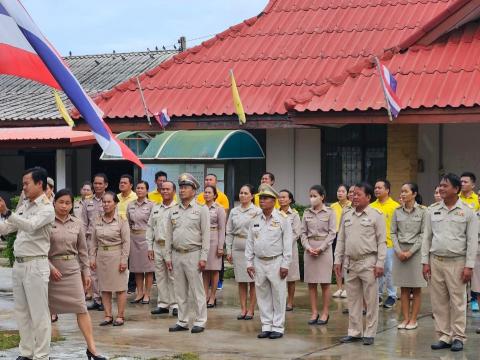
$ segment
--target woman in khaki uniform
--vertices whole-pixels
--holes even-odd
[[[84,182],[81,189],[80,190],[81,199],[77,200],[74,202],[73,211],[73,215],[79,219],[81,219],[81,217],[84,205],[86,199],[93,197],[93,192],[92,183],[88,181]]]
[[[74,199],[72,194],[69,190],[63,189],[55,193],[54,204],[56,218],[50,236],[50,249],[48,254],[50,265],[50,279],[48,292],[50,313],[55,314],[75,313],[77,317],[77,323],[87,343],[87,357],[100,360],[106,358],[97,354],[93,336],[91,319],[86,306],[84,290],[90,287],[91,283],[86,240],[81,221],[72,216],[72,211]]]
[[[301,279],[300,278],[298,248],[297,240],[298,240],[301,234],[301,222],[299,214],[296,210],[291,208],[295,202],[293,195],[289,190],[280,190],[278,201],[280,205],[280,213],[285,217],[289,219],[292,227],[292,260],[290,264],[287,279],[287,287],[288,293],[286,311],[293,311],[293,306],[295,290],[295,282]]]
[[[121,219],[116,210],[116,204],[119,200],[114,192],[107,191],[102,198],[104,214],[96,219],[93,225],[92,236],[91,259],[91,268],[97,271],[99,286],[102,296],[102,300],[105,310],[105,320],[99,324],[102,326],[113,324],[113,326],[122,326],[124,323],[124,315],[126,303],[127,293],[128,274],[127,265],[130,247],[130,232],[127,220]],[[112,309],[112,293],[116,291],[118,311],[117,318],[113,322]]]
[[[396,256],[393,259],[393,285],[401,288],[401,302],[402,312],[404,320],[398,325],[398,329],[412,330],[417,328],[417,316],[420,309],[421,301],[421,288],[427,286],[426,282],[423,277],[421,259],[421,250],[423,236],[424,222],[426,211],[426,207],[419,205],[422,201],[418,191],[418,186],[414,183],[405,183],[402,187],[400,196],[404,205],[396,209],[392,217],[391,228],[390,230]],[[413,296],[412,303],[412,310],[410,316],[410,296],[411,292]]]
[[[212,308],[216,306],[216,293],[219,277],[219,272],[222,267],[222,259],[224,252],[225,234],[226,216],[225,209],[220,205],[215,202],[218,196],[216,188],[212,186],[206,186],[204,192],[205,206],[209,209],[210,217],[210,247],[206,267],[202,274],[206,297],[207,297],[207,308]],[[211,293],[207,292],[211,286]]]
[[[308,322],[309,325],[327,325],[329,318],[330,287],[333,265],[332,244],[336,234],[336,221],[335,212],[323,204],[326,194],[323,185],[315,185],[310,188],[310,197],[311,207],[305,210],[303,217],[301,238],[302,244],[305,250],[304,257],[304,282],[308,283],[310,300],[312,312],[311,318]],[[319,283],[322,288],[323,307],[321,316],[318,312],[317,303],[318,297],[317,286]]]
[[[237,317],[238,320],[249,320],[253,319],[254,311],[256,304],[255,284],[253,279],[249,276],[246,270],[246,265],[245,248],[248,233],[252,220],[262,211],[253,204],[254,196],[254,187],[248,184],[241,187],[239,194],[240,205],[231,210],[228,219],[226,230],[226,243],[227,259],[234,267],[235,280],[238,284],[241,312]],[[249,293],[249,305],[247,310],[247,299]]]
[[[130,228],[130,243],[129,266],[129,271],[135,274],[136,290],[136,298],[130,302],[133,304],[136,303],[149,304],[150,300],[150,294],[153,283],[153,273],[155,269],[154,261],[150,260],[148,256],[148,245],[146,239],[146,231],[148,224],[148,220],[154,204],[147,198],[149,185],[144,181],[140,181],[136,187],[137,200],[130,202],[127,206],[127,218]]]

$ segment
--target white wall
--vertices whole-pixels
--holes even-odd
[[[478,155],[478,144],[480,140],[480,124],[445,124],[443,127],[443,172],[452,172],[458,175],[465,171],[470,171],[475,173],[479,180],[477,180],[477,192],[480,186],[480,158]],[[425,203],[431,203],[433,200],[433,194],[434,188],[438,182],[440,173],[439,166],[439,125],[419,125],[419,143],[418,154],[419,158],[424,160],[425,171],[418,174],[418,181],[419,187],[425,199]]]
[[[267,130],[266,145],[266,170],[273,173],[276,178],[275,189],[280,190],[285,188],[292,191],[298,204],[308,204],[308,190],[311,185],[320,183],[321,179],[321,147],[320,145],[321,137],[319,129],[275,129],[271,130]]]

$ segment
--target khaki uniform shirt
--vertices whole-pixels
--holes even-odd
[[[170,210],[177,203],[173,201],[168,207],[163,203],[153,206],[150,216],[148,220],[147,227],[146,238],[148,246],[148,250],[152,251],[154,247],[154,243],[156,243],[160,246],[165,246],[166,236],[166,225],[168,218],[168,214]]]
[[[386,239],[386,224],[384,216],[380,211],[369,206],[367,206],[361,213],[357,213],[355,209],[344,213],[338,234],[335,255],[335,264],[342,264],[346,256],[353,259],[368,255],[376,255],[377,261],[375,266],[383,268],[387,250]]]
[[[39,256],[47,256],[50,248],[50,238],[51,228],[55,219],[55,213],[52,205],[46,196],[43,194],[33,201],[24,201],[15,213],[12,213],[6,221],[0,224],[0,234],[5,235],[17,231],[16,239],[14,243],[14,253],[16,257]]]
[[[89,263],[87,247],[85,236],[83,229],[82,221],[70,215],[64,222],[56,217],[51,231],[50,242],[49,258],[62,255],[72,255],[76,256],[80,266],[80,270],[85,277],[90,276]]]
[[[313,208],[309,208],[305,210],[302,221],[301,238],[302,246],[306,249],[312,249],[307,239],[314,237],[326,237],[320,248],[322,252],[326,251],[332,244],[336,235],[336,216],[335,211],[328,207],[324,206],[318,211],[313,210]]]
[[[397,208],[392,217],[391,226],[390,230],[394,248],[396,253],[400,253],[408,250],[413,255],[422,247],[423,235],[425,221],[426,207],[420,205],[415,203],[414,208],[410,212],[404,207]]]
[[[127,218],[129,223],[130,229],[135,230],[146,230],[148,226],[148,222],[153,206],[153,202],[147,199],[140,203],[136,200],[129,203],[127,207]]]
[[[213,203],[209,209],[210,221],[210,232],[218,232],[218,237],[217,250],[223,250],[225,242],[226,213],[226,212],[222,205],[217,203]]]
[[[478,245],[478,221],[477,217],[468,205],[459,199],[450,211],[443,201],[432,205],[428,208],[425,221],[425,227],[422,248],[422,264],[429,264],[430,254],[445,257],[457,257],[462,256],[466,257],[466,262],[465,267],[474,268]]]
[[[285,218],[275,209],[267,220],[263,212],[254,217],[250,227],[246,244],[245,255],[247,259],[247,267],[253,267],[253,261],[254,257],[267,257],[282,256],[282,260],[281,267],[288,269],[292,258],[292,229],[289,220]]]
[[[104,212],[103,207],[103,203],[102,198],[97,198],[96,196],[92,196],[94,197],[84,200],[83,207],[81,215],[81,220],[82,220],[86,237],[90,236],[92,232],[92,228],[95,220],[100,216],[102,216]]]
[[[186,208],[182,203],[174,205],[169,213],[166,228],[166,261],[171,261],[171,251],[177,249],[183,251],[188,251],[196,249],[201,249],[200,260],[206,261],[208,256],[210,241],[210,227],[209,210],[204,206],[199,204],[194,198]]]
[[[130,230],[127,221],[120,218],[116,213],[111,222],[106,221],[103,216],[97,218],[94,222],[92,229],[92,243],[93,245],[90,250],[90,255],[96,258],[98,248],[102,246],[112,246],[121,245],[121,258],[122,264],[127,264],[130,248]]]
[[[285,213],[281,210],[279,210],[280,214],[289,220],[292,230],[292,242],[296,242],[300,236],[301,234],[301,226],[302,226],[301,222],[300,217],[297,211],[289,207],[289,208]]]
[[[243,208],[239,206],[232,209],[229,215],[226,227],[226,250],[228,255],[231,255],[233,246],[234,237],[247,238],[251,223],[256,216],[262,213],[262,211],[252,203],[247,208]]]
[[[84,200],[82,199],[78,199],[80,200],[75,200],[73,206],[73,214],[76,218],[81,219],[84,204]]]

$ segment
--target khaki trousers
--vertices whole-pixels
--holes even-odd
[[[193,325],[196,326],[205,327],[207,320],[207,311],[205,290],[204,290],[202,273],[198,267],[200,259],[200,250],[184,253],[179,253],[174,250],[172,256],[175,299],[176,298],[178,305],[178,319],[177,324],[183,327],[188,327],[189,323],[189,294],[192,299],[194,307],[195,319]]]
[[[259,308],[262,327],[262,331],[272,331],[284,333],[286,302],[286,278],[280,279],[280,269],[282,261],[282,257],[280,256],[272,260],[262,260],[258,258],[254,258],[255,276],[255,284],[257,303]]]
[[[378,297],[378,284],[374,274],[374,270],[377,259],[376,255],[371,255],[364,259],[355,261],[347,259],[346,266],[347,271],[345,280],[346,288],[348,295],[347,299],[349,311],[349,320],[348,335],[356,337],[375,337],[377,331],[379,298]],[[365,299],[366,305],[366,327],[363,331],[363,299]]]
[[[164,257],[164,247],[159,246],[155,243],[153,248],[154,252],[155,262],[155,273],[157,285],[157,303],[158,307],[163,308],[178,308],[175,298],[174,289],[174,283],[173,274],[168,271]]]
[[[38,259],[23,263],[15,263],[13,267],[13,291],[15,306],[14,310],[19,329],[20,339],[19,349],[21,356],[36,360],[49,358],[51,335],[51,324],[50,313],[48,303],[48,285],[50,272],[48,259]]]
[[[431,254],[431,280],[430,284],[432,311],[434,316],[435,328],[440,341],[450,343],[457,339],[464,342],[465,340],[467,297],[466,299],[466,284],[461,281],[461,275],[465,266],[465,258],[460,257],[453,259],[440,260]]]
[[[95,301],[100,304],[102,303],[101,293],[99,289],[98,279],[97,274],[95,270],[90,269],[91,280],[92,296]],[[90,247],[94,245],[91,244],[91,235],[87,235],[87,245],[88,253],[90,253]],[[91,258],[89,256],[89,262]]]

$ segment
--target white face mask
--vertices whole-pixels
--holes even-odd
[[[321,198],[317,197],[310,197],[310,202],[312,207],[313,207],[317,206],[321,204]]]

